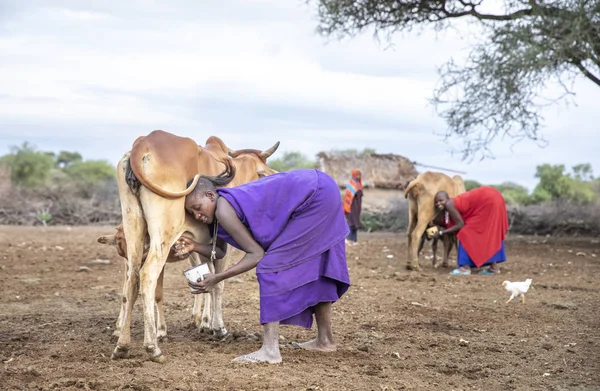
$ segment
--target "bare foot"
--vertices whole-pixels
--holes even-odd
[[[281,356],[279,352],[268,352],[265,350],[261,349],[257,351],[249,354],[248,354],[237,357],[232,361],[239,363],[271,363],[269,364],[279,363],[282,361]]]
[[[316,351],[329,352],[336,351],[336,345],[332,343],[326,343],[320,342],[316,339],[306,342],[302,343],[292,342],[291,345],[295,348],[299,348],[307,350]]]

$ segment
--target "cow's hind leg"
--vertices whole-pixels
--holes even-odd
[[[222,300],[224,288],[224,281],[220,281],[214,288],[212,294],[213,295],[212,302],[212,310],[213,310],[211,327],[214,335],[220,338],[227,336],[228,332],[224,324],[222,309]],[[223,271],[229,263],[228,261],[231,255],[231,250],[223,258],[215,261],[215,272],[219,273]]]
[[[413,234],[415,230],[417,223],[417,215],[418,211],[417,206],[417,201],[409,195],[409,215],[407,233],[407,245],[408,249],[407,254],[407,268],[411,268],[414,263],[414,259],[418,257],[418,247],[423,236],[416,238],[420,241],[416,244],[417,250],[413,255],[413,241],[417,243]]]
[[[127,155],[119,162],[117,169],[117,179],[123,219],[123,226],[124,234],[127,240],[127,258],[126,279],[123,288],[123,294],[121,306],[120,322],[121,328],[116,346],[111,357],[113,359],[128,358],[131,342],[131,318],[133,307],[138,295],[139,271],[141,266],[143,253],[143,246],[146,230],[146,226],[142,210],[137,198],[130,190],[125,180],[125,172],[128,164]]]
[[[119,315],[115,327],[115,329],[112,335],[117,338],[120,336],[123,325],[125,315],[126,311],[127,300],[126,299],[127,291],[128,283],[127,285],[128,275],[128,262],[125,262],[125,265],[123,279],[123,283],[121,301],[121,305]]]
[[[150,240],[150,245],[147,257],[140,271],[140,292],[143,303],[144,321],[144,347],[152,361],[160,363],[165,362],[165,357],[158,345],[157,328],[154,310],[157,282],[164,267],[171,248],[182,232],[185,219],[184,198],[169,201],[165,204],[166,200],[158,196],[143,187],[140,191],[140,198],[144,207]]]
[[[165,268],[163,267],[158,279],[155,294],[155,298],[157,318],[157,337],[160,341],[164,340],[167,336],[167,328],[165,316],[164,311],[164,293],[163,289],[164,275]]]
[[[420,266],[418,260],[417,252],[419,241],[421,237],[424,233],[427,227],[427,219],[418,219],[415,229],[412,231],[411,236],[410,245],[408,249],[409,253],[409,262],[407,265],[407,269],[412,270],[420,270]]]
[[[444,253],[443,258],[442,267],[448,267],[449,265],[449,255],[454,245],[454,237],[445,236],[443,244],[444,244]]]
[[[210,294],[198,294],[194,296],[194,304],[192,313],[193,317],[193,322],[198,331],[202,333],[209,333],[211,320],[210,315],[211,299]],[[203,262],[207,262],[211,273],[214,273],[214,269],[211,263],[204,257],[200,257],[197,253],[193,253],[190,257],[190,262],[193,267]]]
[[[439,241],[437,237],[435,237],[431,240],[433,240],[432,245],[432,250],[433,256],[432,261],[432,265],[435,269],[437,266],[437,255],[438,243]]]
[[[203,304],[203,308],[200,320],[200,323],[196,323],[197,326],[200,332],[210,334],[213,332],[211,327],[213,319],[214,289],[210,293],[206,293],[202,295],[204,300]],[[211,273],[215,273],[214,263],[209,260],[207,262],[209,269]]]

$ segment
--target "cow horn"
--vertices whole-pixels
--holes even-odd
[[[229,147],[228,149],[228,155],[233,158],[236,158],[238,154],[238,151],[230,149]]]
[[[272,155],[277,149],[279,147],[280,143],[281,142],[277,141],[274,146],[265,151],[261,152],[261,157],[265,159],[266,159]]]

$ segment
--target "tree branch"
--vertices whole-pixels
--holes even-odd
[[[599,77],[595,75],[584,66],[581,61],[572,61],[572,64],[576,66],[586,77],[599,86],[600,86],[600,79]]]
[[[529,16],[533,14],[533,9],[522,9],[509,14],[503,15],[482,14],[477,12],[473,8],[470,12],[466,13],[473,16],[478,19],[482,20],[505,21],[509,21],[519,19],[525,16]]]

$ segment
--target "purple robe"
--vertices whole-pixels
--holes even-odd
[[[315,304],[322,302],[335,302],[347,291],[350,284],[345,251],[345,239],[349,231],[344,215],[340,193],[336,182],[326,173],[312,169],[299,169],[275,174],[232,188],[219,188],[217,192],[231,203],[238,217],[265,251],[265,255],[257,265],[256,272],[260,287],[260,324],[278,321],[283,324],[292,324],[311,328]],[[217,235],[236,248],[241,248],[220,225]]]

